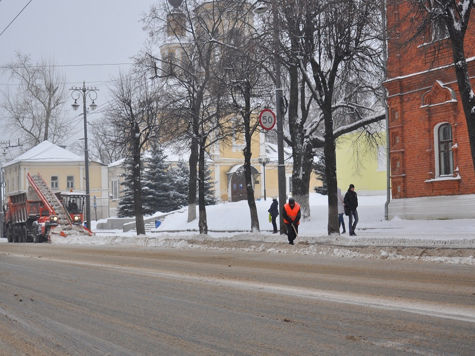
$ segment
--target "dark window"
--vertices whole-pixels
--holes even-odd
[[[73,189],[74,187],[74,176],[67,176],[67,188],[69,189]]]
[[[113,200],[117,200],[119,197],[119,181],[117,180],[113,180],[112,183],[112,198]]]
[[[56,176],[51,176],[51,188],[54,189],[58,189],[58,177]]]
[[[176,54],[174,50],[172,49],[168,49],[168,51],[165,56],[162,63],[162,69],[165,75],[172,76],[177,73],[174,72],[176,64]]]
[[[450,124],[444,124],[439,127],[438,132],[438,139],[439,169],[439,174],[440,176],[453,174],[453,164],[452,141],[452,130]]]

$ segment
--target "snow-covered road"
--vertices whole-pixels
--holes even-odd
[[[348,260],[324,256],[317,258],[292,254],[286,256],[238,251],[194,250],[127,247],[4,244],[0,251],[0,269],[3,275],[0,291],[0,347],[5,354],[31,354],[40,355],[63,354],[234,354],[395,354],[399,353],[472,355],[474,349],[473,328],[475,317],[473,302],[475,279],[472,266],[463,266],[392,262],[372,260]]]

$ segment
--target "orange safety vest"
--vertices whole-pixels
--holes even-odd
[[[295,203],[293,210],[287,202],[284,206],[284,209],[287,215],[290,219],[295,220],[300,209],[300,205],[297,203]],[[284,223],[288,224],[291,222],[287,221],[285,218],[283,219]],[[298,225],[300,224],[300,220],[297,224]]]

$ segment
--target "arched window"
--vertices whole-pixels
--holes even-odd
[[[438,149],[438,176],[453,175],[453,168],[452,135],[452,129],[449,123],[444,123],[438,127],[437,133]]]

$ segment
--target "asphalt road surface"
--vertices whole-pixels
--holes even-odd
[[[137,249],[20,244],[0,244],[0,355],[318,355],[396,355],[403,354],[426,355],[475,355],[475,267],[469,266],[348,259],[323,257],[192,250]]]

